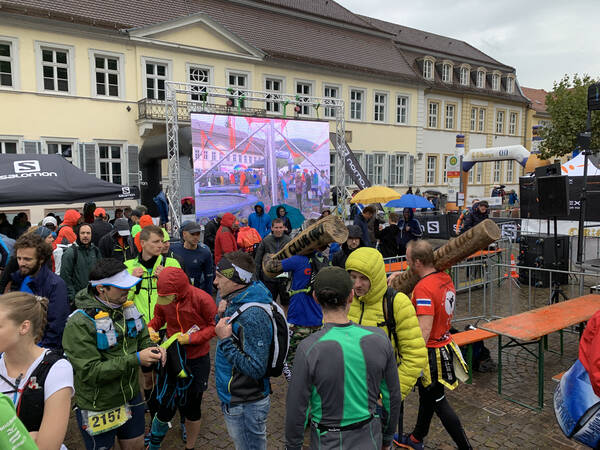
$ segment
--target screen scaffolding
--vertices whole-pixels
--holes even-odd
[[[291,110],[291,118],[298,119],[298,113],[308,106],[308,111],[314,110],[318,119],[320,109],[333,112],[335,123],[335,182],[334,187],[338,205],[343,205],[337,209],[344,219],[347,191],[343,185],[346,173],[344,160],[345,134],[344,101],[336,98],[314,97],[305,95],[255,91],[237,88],[167,81],[166,86],[166,123],[168,174],[168,184],[165,191],[169,206],[169,215],[172,233],[178,233],[181,225],[181,206],[180,177],[178,105],[180,100],[185,101],[190,113],[222,113],[225,106],[228,114],[286,119],[289,106]],[[266,111],[254,110],[247,108],[252,102],[280,105],[280,114],[266,116]]]

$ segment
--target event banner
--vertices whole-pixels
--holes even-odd
[[[254,207],[259,201],[264,204],[266,213],[273,206],[283,204],[296,208],[306,217],[320,215],[324,206],[329,204],[330,188],[329,123],[324,121],[301,120],[198,113],[192,113],[191,117],[196,215],[198,220],[205,220],[220,213],[230,212],[242,218],[254,212]]]
[[[371,182],[367,177],[364,171],[360,165],[354,154],[346,142],[343,150],[343,154],[346,170],[360,190],[371,186]],[[336,141],[336,134],[332,132],[330,135],[330,139],[335,147]]]

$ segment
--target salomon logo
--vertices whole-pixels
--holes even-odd
[[[41,171],[39,161],[35,160],[26,160],[22,161],[17,161],[13,163],[14,167],[15,173],[26,173],[37,172]]]

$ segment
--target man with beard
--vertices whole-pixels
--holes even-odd
[[[363,246],[362,235],[363,235],[362,231],[360,227],[356,225],[347,225],[348,233],[348,237],[346,242],[342,244],[341,248],[337,252],[333,254],[332,263],[333,266],[337,266],[345,269],[345,264],[348,257],[354,250]]]
[[[65,282],[67,286],[69,304],[74,310],[74,300],[77,293],[81,290],[87,288],[89,280],[89,273],[96,264],[102,257],[101,253],[98,247],[92,243],[92,225],[88,224],[82,224],[79,228],[76,242],[66,249],[62,257],[60,272],[60,276]]]
[[[39,343],[40,347],[62,349],[62,336],[66,321],[70,312],[68,302],[66,284],[60,277],[52,272],[45,263],[52,256],[52,247],[38,235],[33,233],[28,233],[19,238],[16,242],[13,249],[16,255],[19,269],[11,275],[11,291],[20,291],[47,298],[48,304],[47,324],[42,339]]]
[[[281,250],[291,239],[289,235],[285,234],[286,228],[282,219],[278,218],[272,221],[271,230],[271,234],[267,235],[259,245],[256,251],[255,259],[256,273],[255,271],[256,279],[262,281],[271,293],[275,302],[279,296],[279,303],[286,308],[289,304],[289,294],[287,293],[286,286],[288,279],[285,275],[274,278],[270,278],[264,275],[262,268],[263,259],[266,254],[275,254]]]

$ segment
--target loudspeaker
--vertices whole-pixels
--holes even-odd
[[[537,190],[538,194],[540,218],[552,218],[554,217],[565,218],[569,216],[569,182],[567,176],[550,176],[537,178]]]
[[[538,235],[523,235],[519,238],[520,248],[518,260],[518,266],[530,267],[554,270],[568,271],[570,255],[569,250],[569,236],[563,235],[558,235],[555,239],[553,235],[542,234]],[[537,287],[550,287],[550,273],[546,271],[529,270],[521,268],[519,273],[521,282],[528,285],[531,280],[531,284]],[[552,281],[557,281],[562,285],[568,283],[568,274],[562,273],[554,273],[552,277]]]

